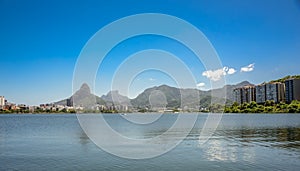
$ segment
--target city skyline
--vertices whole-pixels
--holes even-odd
[[[206,90],[210,88],[210,81],[217,81],[219,77],[225,75],[227,84],[234,84],[246,80],[254,84],[259,84],[263,82],[283,77],[287,75],[299,75],[300,29],[300,3],[296,1],[263,1],[235,1],[225,2],[221,1],[215,2],[193,1],[167,1],[163,3],[159,1],[144,2],[134,1],[98,1],[90,1],[84,4],[79,1],[70,4],[66,2],[52,1],[41,2],[37,1],[26,2],[20,1],[0,1],[1,24],[0,41],[1,46],[0,55],[2,74],[2,81],[0,85],[0,95],[5,97],[14,103],[21,104],[37,105],[43,103],[53,102],[72,95],[72,85],[73,73],[77,58],[86,42],[100,29],[111,22],[126,16],[145,12],[169,14],[188,21],[202,31],[215,48],[224,67],[213,70],[206,70],[200,62],[196,61],[192,53],[188,51],[178,43],[164,37],[149,35],[131,38],[117,45],[107,57],[95,83],[95,94],[99,95],[106,94],[110,87],[105,82],[110,79],[122,60],[133,53],[144,49],[155,48],[163,49],[179,56],[188,66],[196,77],[199,89]],[[162,84],[175,85],[174,80],[170,79],[166,74],[150,71],[137,76],[132,85],[132,97],[149,87]],[[123,8],[130,4],[130,8]]]

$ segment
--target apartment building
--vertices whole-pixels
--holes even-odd
[[[233,92],[234,97],[234,101],[240,104],[245,103],[250,103],[251,101],[255,101],[256,99],[256,95],[255,95],[256,90],[254,86],[245,86],[243,87],[234,89]]]
[[[5,97],[4,96],[0,96],[0,105],[1,107],[5,105]]]
[[[275,83],[266,83],[259,85],[255,86],[256,92],[256,102],[259,103],[263,103],[268,100],[272,100],[276,103],[278,103],[285,100],[285,84],[277,82]]]
[[[285,81],[285,92],[286,102],[289,103],[294,100],[296,100],[300,101],[300,79],[290,79]]]

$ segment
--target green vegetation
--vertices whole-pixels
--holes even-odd
[[[224,110],[224,113],[300,113],[300,101],[293,101],[289,104],[282,102],[275,104],[274,101],[267,101],[263,104],[257,104],[257,103],[253,101],[250,103],[244,103],[240,105],[237,103],[236,102],[234,103],[230,106],[226,106]]]
[[[294,78],[295,79],[300,79],[300,75],[295,75],[291,76],[289,75],[287,76],[286,76],[282,78],[275,80],[270,81],[270,83],[279,82],[284,83],[286,80]]]
[[[51,109],[47,109],[37,108],[33,110],[35,111],[31,110],[30,110],[26,108],[27,109],[10,109],[4,110],[0,109],[0,114],[20,114],[33,113],[37,114],[52,113],[76,113],[76,111],[72,109],[69,110],[65,109],[60,110],[56,109],[50,110]]]
[[[33,114],[57,114],[74,113],[111,113],[129,113],[132,111],[119,111],[115,109],[111,110],[112,109],[95,110],[91,109],[79,110],[75,111],[74,109],[68,109],[64,108],[60,110],[61,109],[55,108],[45,109],[38,107],[33,110],[25,109],[8,109],[4,110],[0,109],[0,114],[24,114],[28,113]]]
[[[16,109],[16,110],[9,109],[11,110],[4,110],[0,109],[0,114],[4,114],[19,113],[30,113],[29,110],[25,109],[27,110]]]

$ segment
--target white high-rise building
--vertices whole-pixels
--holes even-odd
[[[4,96],[0,96],[0,106],[4,106],[5,104],[5,100]]]

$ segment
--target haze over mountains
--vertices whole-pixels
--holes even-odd
[[[173,87],[166,85],[162,85],[153,87],[146,89],[134,99],[130,99],[126,96],[120,95],[118,91],[111,91],[106,94],[100,97],[91,93],[88,84],[83,84],[79,90],[70,97],[66,99],[53,103],[59,105],[69,105],[76,101],[76,105],[80,105],[87,106],[91,101],[93,104],[106,105],[117,105],[130,106],[136,108],[144,108],[153,105],[152,103],[156,101],[162,101],[159,103],[165,103],[166,107],[171,108],[175,108],[179,107],[183,104],[184,106],[191,107],[199,106],[200,107],[208,107],[212,100],[216,103],[224,101],[225,94],[227,99],[225,99],[227,103],[232,103],[233,99],[233,89],[247,85],[254,85],[246,81],[244,81],[235,85],[227,85],[222,88],[207,91],[203,91],[198,89],[184,89]],[[210,96],[212,91],[214,91],[214,97]]]

